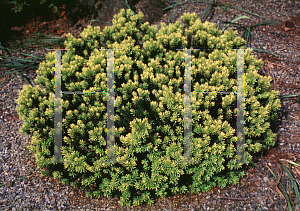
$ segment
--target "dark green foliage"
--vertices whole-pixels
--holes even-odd
[[[9,4],[12,6],[11,11],[18,13],[23,11],[24,6],[31,6],[35,7],[38,5],[42,5],[46,3],[48,8],[52,8],[50,9],[54,12],[57,12],[58,8],[56,7],[61,4],[55,4],[60,2],[56,1],[56,0],[20,0],[12,0],[14,1],[8,0],[3,0],[2,3],[3,4]]]
[[[114,17],[112,26],[106,27],[102,33],[99,27],[89,27],[81,33],[81,38],[77,39],[69,34],[65,45],[68,50],[62,57],[61,75],[62,79],[62,91],[107,91],[107,52],[99,49],[125,49],[114,51],[115,99],[115,144],[116,160],[125,162],[113,164],[98,164],[97,161],[106,161],[106,110],[107,103],[106,94],[62,95],[63,137],[63,160],[72,162],[68,164],[46,164],[45,161],[54,161],[54,131],[54,70],[55,56],[53,52],[47,54],[46,61],[41,63],[38,71],[40,75],[35,81],[41,85],[36,87],[24,86],[17,101],[20,106],[18,109],[19,115],[25,122],[20,131],[26,134],[33,134],[32,144],[28,147],[35,155],[40,168],[47,168],[53,177],[74,185],[78,185],[88,191],[87,196],[121,196],[121,205],[138,205],[144,203],[153,203],[156,198],[178,193],[196,193],[209,190],[216,185],[223,188],[230,184],[236,184],[244,174],[244,169],[250,164],[228,163],[235,160],[236,150],[236,95],[208,95],[200,93],[192,95],[193,159],[201,164],[175,163],[184,159],[184,92],[185,52],[175,49],[194,48],[202,49],[192,53],[192,92],[237,91],[237,52],[229,49],[244,49],[245,40],[241,39],[231,29],[223,34],[208,22],[202,24],[195,14],[184,14],[183,18],[188,24],[188,28],[184,33],[180,21],[168,26],[162,23],[159,32],[156,26],[150,27],[148,23],[143,24],[140,32],[137,27],[142,19],[142,13],[134,16],[130,10],[122,11]],[[271,77],[263,77],[257,73],[263,62],[255,58],[250,51],[245,51],[245,151],[245,161],[251,161],[254,154],[275,144],[275,135],[270,128],[270,122],[275,117],[268,115],[280,108],[280,102],[276,97],[276,92],[270,89]]]

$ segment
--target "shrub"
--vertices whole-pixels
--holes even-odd
[[[35,6],[43,4],[47,1],[45,0],[34,1],[30,0],[17,0],[11,1],[5,0],[1,3],[6,4],[13,4],[13,8],[12,6],[11,11],[15,11],[13,12],[18,13],[22,11],[24,6]],[[57,12],[58,8],[52,3],[50,3],[48,7],[52,9],[52,11]]]
[[[61,75],[62,79],[61,91],[97,91],[102,92],[107,90],[107,51],[98,49],[125,49],[114,51],[115,103],[115,144],[116,160],[125,162],[117,163],[96,163],[106,160],[106,94],[75,95],[62,95],[62,124],[63,138],[62,149],[63,161],[71,161],[71,163],[45,163],[45,161],[54,161],[54,74],[55,52],[49,52],[46,57],[46,61],[40,64],[36,81],[39,85],[33,88],[25,84],[19,96],[17,110],[24,123],[19,132],[33,135],[32,142],[28,147],[35,155],[39,168],[48,170],[45,174],[86,190],[88,196],[105,197],[121,196],[121,205],[137,205],[145,203],[153,203],[155,198],[180,193],[196,193],[209,190],[217,185],[221,188],[238,183],[246,168],[253,164],[228,163],[235,160],[236,150],[235,142],[236,112],[236,95],[217,95],[198,93],[192,96],[193,159],[202,163],[175,163],[184,159],[184,93],[185,51],[175,49],[193,48],[202,50],[192,52],[192,92],[237,91],[237,52],[229,49],[244,49],[245,42],[231,28],[223,34],[208,22],[202,24],[195,14],[185,14],[181,17],[188,25],[184,35],[180,21],[167,26],[162,22],[159,32],[156,25],[151,27],[148,22],[141,25],[140,30],[136,27],[141,23],[143,14],[133,15],[131,11],[122,9],[120,13],[114,17],[112,26],[106,27],[102,33],[99,27],[88,26],[81,34],[81,38],[77,39],[69,34],[65,45],[68,50],[62,57]],[[280,106],[280,100],[275,98],[278,93],[270,89],[271,77],[264,77],[256,73],[264,62],[255,58],[250,51],[245,51],[245,160],[250,162],[256,153],[275,145],[275,137],[270,128],[270,122],[277,118],[275,112]]]

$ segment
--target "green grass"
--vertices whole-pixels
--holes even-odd
[[[287,169],[285,165],[283,165],[280,161],[279,163],[287,174],[288,174],[289,180],[289,184],[292,184],[293,187],[295,192],[298,203],[300,206],[300,200],[299,189],[300,183],[299,179],[294,180],[297,178],[292,175],[291,166],[292,165],[294,165],[296,174],[298,174],[298,179],[300,176],[300,163],[296,161],[294,162],[289,160],[279,159],[282,160],[287,161],[289,164],[289,170]],[[286,206],[284,207],[288,206],[289,210],[292,211],[294,211],[293,210],[289,196],[290,194],[290,185],[288,185],[289,187],[289,195],[288,194],[281,182],[280,183],[281,175],[279,179],[268,166],[269,165],[265,164],[273,175],[277,180],[280,184],[284,191],[286,203]],[[277,190],[280,194],[283,198],[284,197],[283,195],[277,187]]]
[[[0,77],[11,74],[16,73],[11,77],[1,83],[0,82],[0,86],[13,78],[18,75],[22,77],[26,83],[30,85],[30,83],[23,74],[25,72],[32,70],[38,69],[39,63],[45,60],[45,56],[39,57],[21,52],[22,49],[32,50],[36,50],[36,46],[44,48],[51,48],[59,46],[63,46],[64,38],[57,36],[44,35],[39,33],[35,33],[28,38],[23,41],[17,41],[12,43],[12,48],[20,50],[15,50],[2,46],[0,41],[0,49],[4,54],[4,56],[1,56],[1,62],[0,67],[9,68],[13,71],[0,75]],[[28,57],[32,57],[29,59],[23,59],[10,56],[10,52],[17,52],[23,56]],[[21,72],[22,69],[22,73]]]

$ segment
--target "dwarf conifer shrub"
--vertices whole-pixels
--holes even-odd
[[[63,160],[71,163],[48,163],[44,161],[54,161],[54,76],[55,52],[49,52],[46,57],[46,61],[40,64],[36,81],[39,85],[35,87],[25,85],[19,96],[17,109],[24,122],[20,132],[33,135],[29,150],[34,153],[40,169],[48,169],[42,173],[86,190],[88,196],[95,197],[105,196],[109,197],[120,196],[122,205],[139,205],[145,203],[154,203],[155,198],[180,193],[196,193],[207,191],[216,186],[223,188],[230,184],[235,185],[244,174],[244,169],[252,164],[228,163],[235,160],[236,152],[236,94],[208,94],[198,93],[192,95],[192,128],[193,132],[192,147],[193,159],[202,163],[176,163],[184,160],[184,95],[185,51],[175,49],[201,49],[192,52],[192,92],[219,92],[226,91],[237,92],[237,52],[229,49],[244,49],[245,40],[239,37],[231,28],[223,34],[210,22],[202,23],[195,14],[185,14],[181,17],[187,24],[187,29],[184,33],[180,21],[168,26],[162,23],[159,31],[147,22],[138,27],[141,22],[143,14],[133,15],[131,11],[122,9],[120,13],[114,17],[112,26],[106,27],[103,34],[98,27],[88,26],[81,34],[81,38],[77,39],[69,34],[64,46],[69,50],[63,53],[61,71],[62,83],[61,92],[88,91],[107,92],[107,51],[98,49],[124,49],[114,51],[115,103],[115,148],[116,160],[122,163],[96,163],[106,160],[106,146],[107,94],[74,94],[62,96],[62,130],[63,134],[62,153]],[[275,121],[277,117],[275,112],[280,106],[280,101],[276,97],[277,92],[270,90],[271,77],[263,77],[257,73],[263,62],[255,58],[249,50],[245,52],[244,72],[245,76],[245,160],[250,162],[258,151],[275,145],[275,135],[270,128],[270,122]]]

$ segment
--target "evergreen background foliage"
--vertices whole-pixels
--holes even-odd
[[[106,160],[106,138],[107,98],[106,94],[62,95],[63,160],[71,163],[48,163],[44,161],[54,161],[54,78],[55,52],[49,52],[46,57],[46,61],[40,64],[36,81],[39,85],[35,87],[25,85],[18,98],[18,114],[25,121],[19,132],[33,135],[31,143],[28,147],[35,155],[39,168],[45,169],[44,174],[82,188],[91,197],[121,197],[121,205],[139,205],[145,203],[154,203],[155,198],[180,193],[196,193],[207,191],[216,186],[223,188],[230,184],[236,184],[244,174],[245,168],[256,164],[228,163],[235,160],[236,152],[236,95],[217,95],[198,93],[192,95],[193,159],[202,163],[175,163],[184,159],[184,93],[185,51],[175,49],[202,49],[192,52],[192,92],[208,92],[237,91],[237,52],[229,49],[244,49],[245,40],[241,39],[232,29],[226,30],[223,34],[210,22],[201,23],[195,14],[185,14],[181,17],[187,24],[187,28],[184,32],[180,22],[168,25],[162,24],[159,32],[156,25],[151,27],[148,22],[141,24],[143,14],[134,15],[131,11],[122,9],[120,13],[114,17],[112,26],[106,27],[102,33],[99,27],[87,27],[81,34],[82,38],[76,39],[70,33],[64,47],[70,50],[63,53],[61,70],[62,84],[61,91],[91,91],[107,92],[107,51],[98,49],[125,49],[114,51],[115,103],[115,144],[116,160],[122,163],[96,163]],[[263,77],[257,73],[264,62],[255,58],[249,49],[245,53],[245,161],[252,161],[256,153],[275,145],[275,135],[270,128],[270,122],[275,121],[277,117],[276,112],[280,107],[280,100],[275,98],[278,93],[270,88],[271,77]]]

